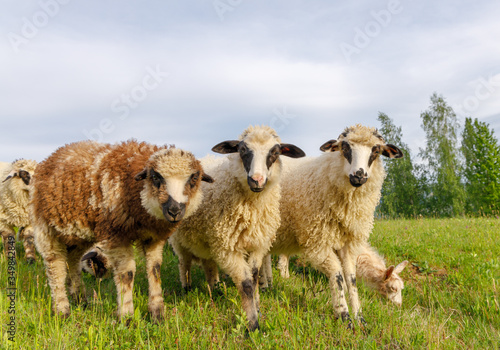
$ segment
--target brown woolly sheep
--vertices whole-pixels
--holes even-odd
[[[212,182],[212,178],[205,174],[199,161],[189,152],[166,146],[160,147],[133,140],[113,145],[87,141],[78,142],[61,147],[39,164],[35,175],[31,205],[36,246],[44,260],[52,296],[54,311],[66,316],[71,313],[65,283],[68,275],[70,295],[79,299],[82,294],[80,260],[84,252],[97,242],[109,260],[117,290],[118,316],[122,318],[134,314],[132,291],[136,268],[134,257],[133,243],[145,253],[149,288],[148,308],[154,320],[164,317],[164,305],[160,279],[163,247],[168,238],[180,224],[182,219],[192,214],[203,200],[200,185],[201,181]]]
[[[19,227],[19,238],[23,241],[26,257],[26,262],[30,264],[36,260],[36,256],[33,235],[33,230],[30,225],[28,205],[29,205],[29,191],[32,177],[36,168],[37,164],[34,160],[19,159],[11,163],[0,162],[0,231],[4,244],[5,253],[7,254],[7,240],[15,241],[15,234],[14,227]]]

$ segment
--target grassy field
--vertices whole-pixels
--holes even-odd
[[[291,267],[291,279],[285,280],[274,270],[275,285],[273,289],[261,294],[261,331],[245,336],[245,319],[236,289],[228,279],[217,290],[209,294],[201,269],[195,266],[193,276],[193,291],[186,294],[182,292],[178,276],[177,260],[170,250],[166,250],[161,273],[168,318],[160,324],[151,324],[147,311],[147,283],[143,258],[138,257],[137,277],[134,289],[135,314],[128,327],[117,321],[114,315],[116,304],[114,285],[111,279],[95,280],[89,276],[84,277],[89,302],[86,308],[72,303],[72,315],[64,321],[51,314],[50,293],[42,262],[29,266],[25,264],[21,243],[16,244],[19,255],[17,270],[16,328],[15,343],[8,340],[7,326],[9,322],[7,288],[6,260],[2,256],[0,281],[1,349],[209,349],[213,348],[234,349],[256,348],[327,349],[335,348],[378,349],[500,349],[500,219],[466,219],[385,220],[376,222],[371,241],[392,265],[408,259],[410,264],[401,275],[405,282],[402,308],[396,307],[362,285],[358,288],[365,318],[369,325],[363,330],[349,331],[341,321],[335,320],[326,279],[296,259]]]

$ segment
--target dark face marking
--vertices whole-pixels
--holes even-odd
[[[251,280],[249,279],[247,279],[242,282],[242,287],[243,291],[247,297],[251,299],[253,298],[254,290],[253,284]]]
[[[26,185],[29,185],[31,177],[29,173],[27,171],[21,170],[19,172],[19,176],[23,181]]]
[[[249,150],[247,144],[243,141],[241,141],[238,146],[238,151],[244,167],[246,172],[249,173],[251,168],[252,161],[254,156],[253,151]]]
[[[71,246],[67,246],[67,252],[69,253],[73,251],[73,250],[77,248],[77,245],[73,245]]]
[[[350,165],[352,161],[352,150],[348,142],[344,141],[342,141],[342,154],[348,162]]]
[[[368,163],[368,167],[371,167],[372,163],[377,159],[380,153],[380,145],[376,145],[372,147],[372,151],[370,155]]]
[[[343,286],[342,286],[344,279],[343,281],[343,277],[340,273],[338,274],[337,274],[335,278],[336,278],[336,280],[339,290],[341,291],[343,290]]]
[[[279,157],[281,153],[281,148],[279,144],[273,146],[268,153],[267,157],[266,158],[266,165],[268,169],[276,162]]]
[[[161,185],[165,183],[165,181],[163,177],[157,172],[155,170],[151,169],[150,172],[150,177],[152,182],[155,187],[159,189],[161,186]]]
[[[190,188],[194,188],[198,182],[200,176],[200,172],[199,171],[195,173],[191,175],[191,176],[188,183],[189,183]]]

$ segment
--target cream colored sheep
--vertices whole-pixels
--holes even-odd
[[[0,162],[0,231],[3,240],[5,252],[7,252],[7,241],[15,242],[15,232],[14,227],[19,228],[19,237],[23,242],[27,263],[32,263],[36,260],[36,256],[33,235],[33,230],[30,224],[28,207],[30,182],[36,168],[37,164],[34,160],[19,159],[11,163]]]
[[[375,249],[368,244],[365,244],[360,247],[357,253],[356,275],[357,279],[363,280],[366,285],[375,290],[395,304],[399,306],[402,304],[402,289],[404,289],[404,283],[399,275],[409,262],[405,260],[396,266],[393,265],[387,268],[383,257],[379,255]],[[278,258],[278,267],[280,274],[283,278],[289,278],[289,257],[283,254]],[[267,274],[267,276],[271,276],[270,283],[272,283],[272,274]]]
[[[301,157],[305,154],[296,146],[282,143],[275,131],[269,127],[248,127],[238,140],[225,141],[213,147],[213,151],[219,153],[233,153],[222,159],[215,160],[211,157],[202,160],[203,167],[215,178],[216,185],[204,188],[204,200],[197,212],[183,222],[170,241],[179,259],[179,269],[182,286],[187,289],[191,286],[191,265],[194,258],[200,259],[206,275],[209,286],[212,288],[218,279],[217,265],[232,278],[238,290],[249,324],[247,328],[251,331],[259,328],[258,317],[259,304],[258,283],[258,276],[263,257],[267,254],[280,224],[279,202],[280,198],[281,155],[292,157]]]
[[[379,154],[392,158],[400,158],[404,154],[395,146],[386,144],[375,128],[366,127],[359,124],[345,129],[337,140],[330,140],[319,148],[326,153],[318,157],[299,160],[284,173],[282,184],[281,213],[281,223],[270,253],[291,255],[300,254],[316,268],[328,277],[332,294],[333,306],[336,316],[351,323],[343,286],[345,275],[351,310],[355,318],[363,322],[356,284],[356,249],[366,243],[373,226],[375,208],[378,203],[385,174]]]
[[[160,147],[132,140],[114,145],[85,141],[63,146],[38,165],[34,180],[31,205],[36,247],[44,259],[55,311],[66,317],[71,313],[65,283],[68,276],[70,281],[70,294],[78,299],[82,296],[80,260],[86,250],[97,243],[109,261],[112,270],[117,291],[118,315],[122,317],[132,315],[134,311],[132,296],[133,283],[136,271],[133,244],[145,253],[149,287],[149,298],[148,307],[153,319],[164,317],[164,305],[160,277],[163,247],[169,236],[180,224],[182,219],[192,214],[202,201],[202,194],[199,189],[201,181],[212,182],[211,178],[205,174],[200,163],[191,153],[168,146]]]
[[[396,266],[392,265],[388,268],[387,268],[383,257],[379,255],[375,249],[369,245],[365,245],[359,252],[357,259],[356,275],[366,283],[370,287],[397,305],[402,305],[402,289],[404,289],[404,283],[399,275],[404,269],[408,263],[406,260],[400,263]]]

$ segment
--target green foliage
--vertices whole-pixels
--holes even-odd
[[[14,343],[8,342],[6,330],[9,302],[6,297],[7,273],[0,273],[0,349],[280,349],[497,349],[500,339],[500,244],[500,220],[493,218],[389,220],[376,221],[370,241],[385,257],[389,266],[407,259],[410,263],[401,275],[405,283],[402,308],[397,307],[363,285],[359,285],[360,299],[367,325],[366,329],[347,330],[345,324],[334,319],[330,290],[327,279],[309,267],[302,268],[301,273],[293,273],[297,268],[292,266],[290,279],[282,279],[274,269],[275,286],[261,295],[261,331],[249,335],[245,334],[245,318],[236,288],[229,279],[223,279],[218,290],[208,291],[202,270],[196,265],[193,269],[193,291],[184,294],[180,285],[176,258],[169,249],[165,249],[161,275],[168,318],[158,324],[152,323],[147,311],[147,297],[148,289],[144,259],[139,254],[134,291],[135,313],[128,325],[117,321],[115,288],[112,278],[97,280],[88,275],[84,276],[88,305],[72,303],[71,308],[72,313],[68,319],[61,319],[51,313],[50,289],[47,283],[43,264],[40,259],[33,265],[26,265],[21,242],[17,244],[19,258],[17,267],[16,334]],[[0,269],[5,272],[5,257],[0,256]]]
[[[466,118],[465,125],[462,135],[462,150],[465,160],[464,172],[463,172],[467,197],[467,210],[472,213],[479,213],[490,214],[500,212],[500,148],[498,142],[488,124],[471,118]]]
[[[465,191],[460,181],[461,165],[458,157],[457,134],[459,126],[456,115],[451,107],[446,102],[442,96],[435,93],[431,97],[431,104],[425,112],[421,113],[422,127],[426,134],[426,148],[420,150],[420,155],[426,163],[422,176],[427,184],[429,192],[425,194],[426,207],[429,215],[448,216],[454,216],[464,213]]]
[[[407,144],[402,141],[402,128],[394,125],[393,120],[383,113],[379,113],[378,120],[382,124],[380,131],[387,143],[393,144],[400,148],[404,155],[402,159],[390,159],[383,157],[384,161],[384,165],[387,175],[383,185],[381,203],[378,210],[382,214],[393,218],[402,217],[415,217],[420,211],[421,203],[420,192],[417,180],[410,150]]]

